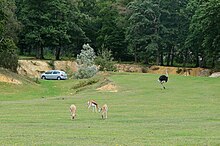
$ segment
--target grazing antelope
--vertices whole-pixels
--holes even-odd
[[[70,107],[71,119],[74,119],[76,116],[76,107],[73,103]]]
[[[88,110],[91,106],[93,110],[93,112],[97,112],[97,109],[99,109],[98,104],[97,102],[93,100],[89,100],[88,103]]]
[[[106,120],[107,118],[108,107],[107,104],[105,104],[102,106],[103,107],[99,109],[99,112],[101,112],[102,119],[104,119],[104,115]]]

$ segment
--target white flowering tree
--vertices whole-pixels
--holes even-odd
[[[94,61],[96,57],[94,50],[89,44],[84,44],[80,54],[78,55],[77,56],[77,65],[78,69],[76,73],[73,75],[78,79],[89,78],[94,76],[98,71],[98,70],[94,62]]]

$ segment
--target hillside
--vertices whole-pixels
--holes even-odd
[[[70,75],[75,72],[77,71],[77,66],[76,62],[72,61],[60,61],[40,60],[19,60],[19,66],[17,70],[20,75],[29,77],[30,78],[39,78],[42,73],[48,70],[55,69],[63,70],[67,72]],[[116,64],[116,65],[118,72],[135,72],[140,73],[161,74],[165,74],[165,70],[167,69],[169,74],[177,75],[192,76],[210,76],[211,74],[211,70],[203,68],[189,68],[177,67],[157,66],[153,66],[149,67],[133,64]],[[12,75],[12,74],[5,71],[1,71],[0,74],[0,80],[1,82],[5,82],[17,84],[21,84],[23,82],[19,80],[19,75],[15,74]]]
[[[26,76],[21,75],[16,73],[14,73],[8,70],[1,68],[0,69],[0,82],[4,82],[11,83],[18,85],[20,84],[27,83],[36,84],[32,81],[34,80],[32,80]]]

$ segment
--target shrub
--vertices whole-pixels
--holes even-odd
[[[99,82],[99,79],[95,78],[90,78],[92,79],[89,79],[81,81],[73,86],[72,89],[77,89],[85,87],[89,85],[95,84],[95,83]]]
[[[0,46],[0,57],[1,59],[0,63],[0,67],[6,68],[12,70],[13,72],[17,72],[18,61],[18,57],[15,50],[16,50],[16,47],[13,41],[14,40],[9,39],[5,39],[1,41]]]
[[[80,79],[86,78],[90,78],[94,76],[97,72],[98,70],[94,63],[94,60],[96,56],[95,57],[95,53],[93,49],[93,48],[90,47],[89,44],[84,44],[80,54],[78,55],[77,56],[77,65],[78,69],[76,73],[74,74],[75,78]]]
[[[102,50],[98,52],[98,56],[95,61],[96,65],[100,66],[99,67],[99,70],[102,71],[116,71],[116,68],[113,61],[112,53],[111,51],[106,49],[102,49]]]

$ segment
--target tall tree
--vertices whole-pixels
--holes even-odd
[[[98,21],[97,21],[100,26],[100,28],[98,32],[98,36],[96,40],[97,40],[97,45],[100,49],[105,48],[112,51],[113,57],[117,60],[121,60],[118,58],[122,58],[123,53],[126,51],[125,34],[125,30],[124,30],[119,23],[119,13],[115,2],[113,1],[107,1],[109,2],[105,2],[99,3],[99,7],[101,8],[99,12],[99,17]]]
[[[160,5],[161,9],[161,22],[164,27],[163,32],[161,35],[163,41],[165,45],[162,53],[161,54],[161,65],[163,65],[163,57],[164,59],[166,54],[166,65],[170,65],[173,66],[174,64],[174,57],[179,57],[183,52],[182,45],[186,38],[183,36],[186,36],[187,28],[187,24],[186,26],[187,20],[187,18],[185,18],[183,11],[185,8],[187,4],[188,0],[183,0],[179,1],[173,0],[169,0],[165,1],[161,1]],[[179,59],[176,59],[176,63],[177,61]]]
[[[117,60],[122,57],[123,52],[127,52],[125,50],[126,46],[124,39],[125,40],[124,28],[119,25],[119,14],[117,8],[117,4],[115,0],[105,1],[100,1],[92,0],[90,1],[82,0],[80,4],[79,3],[79,8],[84,15],[83,28],[84,32],[85,31],[86,35],[89,39],[87,40],[90,42],[91,46],[94,46],[96,53],[104,47],[107,48],[112,51],[114,58]]]
[[[0,56],[1,60],[0,63],[0,67],[2,67],[10,69],[15,72],[17,71],[18,59],[16,49],[17,49],[15,43],[17,39],[17,33],[19,30],[20,25],[16,18],[15,13],[16,6],[13,0],[1,0],[0,3]]]
[[[163,27],[160,22],[160,15],[161,17],[160,9],[159,5],[160,1],[154,2],[150,0],[139,0],[129,3],[128,8],[130,10],[130,14],[128,16],[128,21],[129,25],[127,29],[126,38],[133,51],[135,59],[135,62],[137,62],[138,58],[143,60],[144,57],[145,59],[146,64],[147,63],[149,62],[149,58],[152,56],[156,57],[156,61],[157,65],[159,63],[160,49],[162,45],[161,40],[160,32]]]

